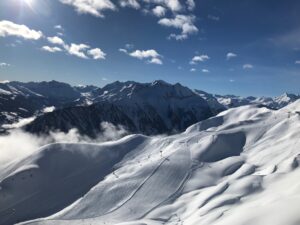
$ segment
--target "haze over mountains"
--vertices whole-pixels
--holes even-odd
[[[203,91],[196,90],[192,90],[177,83],[173,85],[160,80],[144,84],[131,81],[125,82],[115,82],[100,88],[93,86],[72,86],[68,84],[55,81],[47,82],[31,82],[27,83],[17,82],[8,82],[0,83],[0,122],[3,132],[9,128],[19,127],[27,124],[25,130],[35,133],[47,133],[52,130],[58,130],[66,132],[73,128],[78,129],[80,133],[93,137],[101,131],[100,122],[107,122],[117,125],[122,125],[127,130],[132,133],[141,133],[149,135],[158,134],[179,132],[184,130],[189,126],[197,122],[201,121],[229,108],[247,105],[259,105],[274,109],[279,109],[299,99],[300,95],[286,94],[275,98],[261,97],[249,97],[245,98],[232,95],[223,96],[210,94]],[[25,118],[30,118],[26,120],[21,120]]]

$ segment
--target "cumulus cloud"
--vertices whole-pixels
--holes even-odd
[[[230,52],[228,54],[227,52],[226,59],[229,60],[233,58],[237,57],[237,54]]]
[[[167,10],[163,7],[159,5],[160,6],[156,6],[156,7],[152,9],[153,14],[158,17],[161,17],[165,15],[166,11]]]
[[[162,65],[163,63],[161,59],[162,57],[157,51],[153,49],[147,50],[136,50],[132,52],[128,52],[128,50],[123,48],[120,48],[119,51],[124,53],[132,57],[142,60],[146,59],[147,60],[146,62],[150,64],[155,64]]]
[[[182,10],[183,8],[183,7],[180,2],[179,0],[142,0],[146,3],[151,4],[156,4],[156,5],[158,4],[164,6],[166,8],[167,8],[174,13],[178,13],[177,12]]]
[[[129,56],[140,59],[140,60],[147,59],[148,59],[147,62],[151,64],[159,64],[159,65],[163,64],[162,60],[160,58],[162,57],[156,50],[152,49],[148,50],[136,50],[130,53],[128,53]]]
[[[88,59],[87,55],[86,55],[85,51],[91,47],[85,44],[77,44],[73,43],[69,46],[66,46],[66,49],[69,54],[72,55],[79,57],[79,58]]]
[[[115,126],[112,124],[107,122],[103,122],[100,124],[102,132],[98,134],[96,138],[92,139],[84,135],[80,135],[77,129],[72,129],[66,133],[58,131],[52,132],[48,135],[35,135],[25,132],[20,129],[13,129],[9,131],[7,135],[0,136],[0,167],[5,165],[10,162],[15,160],[19,160],[32,154],[36,151],[42,146],[47,144],[60,142],[69,143],[98,143],[120,139],[122,137],[128,134],[125,128],[121,126]]]
[[[157,51],[152,49],[150,50],[137,50],[129,54],[131,56],[139,59],[148,58],[156,58],[160,56],[157,52]]]
[[[295,64],[300,64],[300,60],[296,60],[298,61],[295,61]]]
[[[116,8],[116,6],[109,0],[59,0],[64,4],[66,4],[71,6],[74,7],[77,12],[83,14],[89,14],[98,17],[104,17],[103,12],[103,11],[108,10],[115,10]]]
[[[4,62],[0,62],[0,67],[9,67],[11,65],[9,64]]]
[[[205,73],[209,73],[211,72],[207,69],[202,69],[202,72]]]
[[[3,20],[1,21],[0,22],[0,37],[13,36],[19,37],[30,40],[37,40],[43,37],[43,33],[40,31],[38,31],[31,29],[24,25],[20,25],[7,20]]]
[[[169,36],[170,39],[181,40],[187,39],[189,35],[194,34],[198,32],[198,28],[194,25],[195,16],[191,15],[177,15],[173,18],[163,18],[158,21],[159,24],[163,26],[176,28],[177,29],[181,29],[181,34],[174,34],[174,33]]]
[[[192,9],[193,11],[196,5],[194,1],[195,0],[186,0],[186,2],[188,10],[192,11]]]
[[[183,13],[189,11],[193,11],[195,8],[195,0],[133,0],[114,0],[122,7],[130,7],[145,12],[145,14],[152,14],[158,17],[162,17],[166,15],[167,11],[170,11],[175,18],[164,18],[159,21],[159,24],[166,26],[173,27],[179,29],[181,29],[181,33],[177,34],[174,33],[170,34],[168,38],[171,39],[180,40],[187,39],[189,35],[194,34],[198,32],[198,28],[195,26],[194,21],[196,17],[193,15],[184,15]],[[115,2],[111,0],[58,0],[62,3],[71,6],[79,13],[89,14],[98,17],[104,17],[103,11],[108,10],[117,10],[116,3],[112,3]]]
[[[105,59],[106,53],[105,53],[99,48],[96,48],[92,49],[88,50],[88,52],[86,52],[94,58],[92,59]]]
[[[156,64],[161,65],[163,64],[162,60],[158,58],[153,58],[149,60],[148,63],[152,64]]]
[[[190,71],[191,72],[196,72],[196,69],[195,68],[191,68]]]
[[[255,67],[251,64],[244,64],[243,67],[243,69],[253,69]]]
[[[120,5],[123,7],[130,7],[135,9],[139,9],[141,7],[137,0],[120,0]]]
[[[200,63],[198,62],[203,62],[208,60],[211,58],[207,55],[196,55],[198,56],[194,56],[190,62],[190,64],[194,65],[195,64]]]
[[[53,37],[49,37],[47,38],[48,42],[50,42],[52,44],[60,45],[64,46],[65,44],[65,42],[59,37],[55,36]]]
[[[172,11],[174,12],[179,11],[183,8],[182,7],[179,1],[180,0],[164,0],[164,4]]]
[[[57,52],[61,52],[63,50],[61,48],[57,47],[43,46],[41,49],[45,51],[53,53]]]
[[[62,48],[57,46],[52,47],[48,46],[43,46],[41,49],[45,51],[53,53],[58,52],[62,52],[62,51],[66,52],[70,55],[76,56],[80,58],[86,59],[90,59],[91,58],[96,60],[105,59],[106,55],[106,53],[99,48],[92,48],[88,45],[84,44],[79,44],[71,43],[71,45],[67,44],[60,38],[56,36],[52,37],[47,37],[48,42],[49,42],[55,45],[59,45],[63,47]]]

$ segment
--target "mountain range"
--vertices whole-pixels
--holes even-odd
[[[102,130],[100,125],[103,121],[122,126],[131,133],[139,133],[150,135],[181,132],[191,125],[215,115],[227,109],[245,105],[259,105],[274,109],[279,109],[299,99],[300,95],[288,94],[273,98],[267,97],[240,97],[232,95],[215,95],[199,90],[192,90],[178,83],[173,85],[160,80],[149,83],[140,83],[131,81],[123,82],[116,81],[101,88],[94,86],[72,86],[68,84],[55,81],[45,82],[6,82],[0,83],[0,124],[3,133],[9,127],[22,126],[27,131],[34,133],[47,133],[52,130],[59,130],[65,132],[76,127],[80,133],[93,137]],[[17,122],[25,118],[33,118],[24,123]]]

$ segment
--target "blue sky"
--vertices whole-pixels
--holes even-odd
[[[269,1],[253,0],[98,0],[0,0],[0,80],[40,81],[45,80],[57,80],[75,84],[91,84],[102,86],[114,80],[148,82],[159,79],[173,83],[178,82],[190,87],[221,94],[256,95],[274,96],[286,92],[300,93],[300,2],[296,0],[275,0]]]

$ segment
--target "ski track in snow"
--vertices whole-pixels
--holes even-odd
[[[25,159],[11,164],[0,173],[0,224],[11,224],[15,223],[45,225],[93,224],[98,225],[163,225],[263,225],[267,224],[278,225],[299,225],[300,218],[298,210],[300,206],[300,172],[298,168],[300,161],[300,130],[300,100],[280,110],[276,111],[254,106],[245,106],[225,111],[214,117],[191,126],[183,133],[167,137],[148,137],[140,135],[131,135],[118,141],[95,145],[75,145],[57,144],[47,146]],[[53,185],[54,189],[42,187],[46,181],[48,185]],[[31,178],[22,179],[26,174],[34,174]],[[54,207],[49,211],[44,204]],[[88,181],[89,185],[82,187]],[[62,191],[56,194],[52,191]]]

